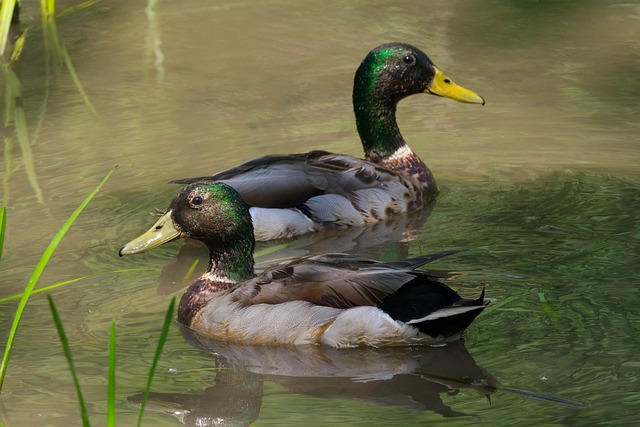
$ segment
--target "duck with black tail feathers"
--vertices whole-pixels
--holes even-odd
[[[273,266],[256,276],[254,269],[253,251],[255,244],[250,209],[238,192],[225,183],[204,183],[190,184],[174,198],[167,212],[170,220],[158,233],[154,245],[159,245],[179,237],[186,237],[201,241],[208,249],[211,258],[208,270],[187,289],[180,302],[178,317],[179,322],[216,340],[265,345],[290,345],[319,344],[336,347],[439,344],[458,339],[461,334],[490,302],[482,292],[477,299],[463,299],[453,290],[437,279],[442,275],[434,275],[417,267],[460,251],[448,251],[387,263],[348,254],[328,254],[305,257]],[[132,250],[125,246],[120,251],[121,256]]]

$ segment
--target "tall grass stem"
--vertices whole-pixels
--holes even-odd
[[[25,112],[21,99],[21,83],[18,77],[10,67],[4,66],[2,70],[6,85],[5,90],[6,108],[5,127],[11,123],[14,125],[18,142],[21,149],[23,162],[27,176],[39,203],[44,204],[43,194],[38,182],[35,167],[34,159],[29,138]]]
[[[7,46],[7,42],[12,19],[17,0],[3,0],[0,5],[0,56],[4,55]]]
[[[1,392],[5,377],[8,363],[19,324],[23,313],[30,296],[36,284],[53,253],[64,236],[80,214],[106,182],[112,174],[114,170],[111,170],[92,192],[86,198],[63,225],[54,237],[42,256],[35,268],[29,281],[26,286],[15,313],[13,322],[10,330],[1,365],[0,366],[0,392]]]
[[[152,381],[157,365],[159,359],[161,355],[164,344],[167,338],[169,328],[172,319],[176,299],[173,297],[166,314],[162,330],[148,378],[147,384],[145,388],[141,405],[137,426],[141,427],[145,406],[148,400]]]
[[[76,391],[80,408],[82,421],[84,427],[90,427],[90,424],[84,398],[81,391],[77,373],[75,368],[69,343],[67,338],[59,315],[52,298],[48,295],[47,297],[53,317],[55,326],[58,332],[65,356],[67,360]]]
[[[78,282],[92,278],[103,276],[109,274],[118,274],[132,272],[149,271],[149,268],[135,268],[133,269],[122,269],[109,271],[87,275],[67,280],[33,290],[32,295],[48,291],[70,284]],[[22,297],[23,293],[20,293],[0,298],[0,304],[11,300],[18,299]]]
[[[116,331],[115,322],[112,322],[111,329],[109,351],[108,385],[107,404],[107,427],[116,427]]]
[[[2,258],[2,254],[4,241],[6,225],[6,207],[3,206],[0,210],[0,261]]]

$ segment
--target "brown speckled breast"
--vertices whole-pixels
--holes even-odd
[[[402,155],[394,155],[381,161],[380,164],[385,167],[394,170],[403,172],[403,174],[418,182],[424,192],[429,193],[437,193],[437,188],[436,183],[432,173],[425,164],[415,153],[407,149],[407,153]]]
[[[223,282],[215,282],[208,280],[204,275],[196,280],[185,292],[181,298],[178,309],[178,321],[182,324],[190,327],[194,316],[207,305],[210,300],[229,288],[229,283]]]

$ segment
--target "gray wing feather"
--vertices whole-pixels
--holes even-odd
[[[305,300],[316,304],[339,308],[376,305],[385,297],[392,294],[415,277],[410,268],[397,268],[391,265],[355,256],[339,254],[328,254],[320,256],[307,257],[288,263],[275,266],[267,270],[253,279],[244,283],[234,290],[233,297],[248,305],[263,303],[276,304],[294,300]]]
[[[269,208],[295,208],[304,204],[311,198],[327,194],[335,194],[344,196],[351,200],[360,190],[380,188],[383,193],[393,187],[393,193],[401,194],[406,193],[406,178],[399,174],[364,160],[349,156],[332,154],[322,151],[313,151],[308,153],[285,155],[274,155],[262,157],[208,177],[201,177],[177,180],[172,183],[187,184],[200,181],[222,181],[236,189],[250,206]],[[359,197],[361,202],[368,198],[367,193]],[[337,204],[338,212],[341,212],[341,205]]]

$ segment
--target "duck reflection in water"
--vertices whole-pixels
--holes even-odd
[[[471,390],[488,399],[495,390],[495,379],[477,364],[461,340],[442,347],[429,346],[337,349],[321,346],[277,347],[241,345],[211,340],[187,328],[182,328],[183,334],[190,344],[211,354],[217,369],[214,385],[194,394],[150,393],[149,409],[177,416],[183,424],[191,426],[247,425],[258,418],[262,403],[264,381],[271,381],[295,394],[321,398],[363,400],[377,405],[403,407],[411,410],[430,411],[446,417],[455,417],[472,415],[457,411],[443,402],[442,395],[454,395],[463,390]],[[131,403],[140,404],[142,393],[128,398]]]

